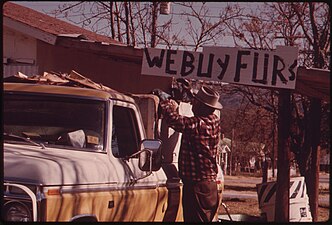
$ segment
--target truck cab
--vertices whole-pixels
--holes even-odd
[[[158,99],[150,95],[131,95],[120,93],[110,88],[97,84],[75,73],[64,82],[44,82],[45,79],[39,77],[37,82],[27,78],[4,83],[3,108],[4,191],[3,195],[2,220],[7,221],[79,222],[136,221],[142,222],[151,221],[166,222],[183,221],[182,210],[182,184],[177,171],[177,160],[181,135],[167,126],[164,121],[157,117]],[[180,104],[180,112],[184,115],[189,115],[190,105]],[[223,188],[223,179],[220,167],[218,184],[220,198]]]
[[[145,133],[139,110],[133,99],[115,91],[109,92],[84,88],[37,84],[15,83],[4,83],[4,133],[3,137],[4,145],[4,194],[3,219],[7,221],[162,221],[167,209],[167,196],[168,190],[166,182],[167,178],[161,167],[161,141],[146,139]]]

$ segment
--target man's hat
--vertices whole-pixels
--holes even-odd
[[[219,95],[217,92],[210,88],[206,86],[202,86],[194,97],[199,101],[210,107],[221,110],[223,107],[219,101]]]

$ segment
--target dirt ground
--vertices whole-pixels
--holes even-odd
[[[260,212],[257,199],[242,199],[235,198],[231,199],[225,199],[223,202],[227,205],[228,209],[231,214],[245,214],[253,216],[260,216]],[[318,212],[318,222],[327,222],[330,218],[330,208],[329,206],[319,205]],[[226,214],[226,212],[222,207],[219,212],[221,213],[219,214]]]
[[[258,204],[258,199],[254,198],[238,198],[223,198],[223,203],[225,203],[228,209],[230,214],[246,214],[251,216],[255,216],[260,217],[260,212]],[[225,176],[225,189],[229,190],[238,191],[242,193],[256,193],[256,184],[245,184],[241,182],[241,176]],[[330,204],[319,204],[318,213],[318,222],[327,222],[327,221],[331,222],[330,215]],[[330,192],[329,185],[319,186],[319,191],[320,195],[325,195],[329,196]],[[226,214],[225,208],[220,207],[220,214]],[[261,179],[259,178],[253,178],[256,179]]]

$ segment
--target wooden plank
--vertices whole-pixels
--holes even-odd
[[[304,81],[308,81],[318,83],[327,87],[328,86],[329,88],[330,84],[330,71],[321,69],[311,68],[299,67],[297,72],[297,76],[299,80]]]
[[[330,71],[326,70],[311,68],[310,69],[302,67],[299,67],[297,71],[297,80],[296,84],[295,91],[296,92],[303,95],[320,99],[322,99],[329,102],[330,100]]]
[[[296,89],[295,91],[300,94],[310,97],[319,98],[317,99],[322,99],[329,102],[330,100],[330,93],[329,89],[319,88],[319,86],[315,86],[311,83],[299,81],[298,80]]]

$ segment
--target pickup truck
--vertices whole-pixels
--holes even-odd
[[[159,139],[147,139],[145,130],[140,111],[133,97],[118,92],[109,88],[101,90],[91,88],[35,83],[4,82],[3,103],[4,194],[2,210],[2,221],[42,221],[51,222],[60,221],[83,222],[124,221],[183,221],[181,197],[181,180],[177,177],[176,168],[172,163],[163,164],[162,143]]]

